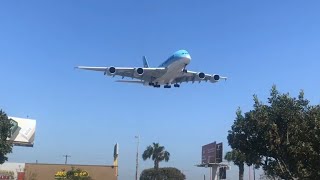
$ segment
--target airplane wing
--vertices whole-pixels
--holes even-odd
[[[227,78],[228,77],[224,77],[217,74],[206,74],[202,72],[196,72],[187,70],[189,71],[185,72],[181,72],[183,73],[172,82],[175,83],[190,82],[194,83],[195,82],[199,82],[203,81],[207,82],[208,81],[212,83],[215,83],[221,80],[222,79],[226,80]]]
[[[166,73],[166,69],[164,68],[145,68],[125,67],[97,67],[83,66],[79,66],[75,68],[81,69],[94,71],[98,71],[102,72],[106,75],[113,76],[117,76],[133,78],[146,81],[151,81],[161,76]]]

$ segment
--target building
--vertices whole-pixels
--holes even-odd
[[[118,180],[117,173],[117,166],[99,165],[83,165],[73,164],[75,165],[69,164],[54,164],[32,163],[12,163],[6,162],[0,166],[0,179],[13,180],[55,180],[55,175],[59,172],[66,172],[72,169],[72,168],[76,169],[80,169],[88,173],[91,178],[95,180]]]
[[[86,165],[56,164],[48,164],[30,163],[26,163],[25,166],[25,179],[23,180],[31,180],[35,179],[38,180],[55,180],[55,175],[57,172],[61,172],[62,170],[67,171],[71,170],[72,168],[76,169],[80,168],[80,169],[85,171],[89,174],[92,179],[99,180],[117,180],[117,167],[113,166],[101,165]]]

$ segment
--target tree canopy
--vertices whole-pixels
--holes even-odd
[[[8,139],[11,135],[11,131],[10,129],[12,125],[11,126],[10,120],[4,111],[0,110],[0,164],[2,164],[6,161],[8,160],[7,155],[6,157],[7,154],[12,152],[12,143],[8,141]]]
[[[164,168],[154,169],[155,168],[147,169],[143,170],[140,176],[140,180],[152,180],[156,179],[163,180],[185,180],[186,178],[184,174],[179,170],[177,168],[167,167],[168,168]]]
[[[244,170],[244,164],[246,160],[245,159],[245,155],[240,152],[236,150],[232,150],[232,151],[226,153],[225,158],[228,162],[232,161],[233,163],[239,167],[239,180],[243,180]]]
[[[297,98],[292,97],[288,94],[282,94],[278,92],[275,86],[273,86],[270,93],[267,104],[261,103],[255,94],[254,99],[253,110],[243,113],[238,109],[236,114],[236,118],[228,134],[228,141],[232,149],[239,151],[245,156],[245,162],[249,165],[253,164],[257,167],[261,166],[268,175],[285,179],[320,179],[320,172],[318,169],[320,166],[320,105],[309,105],[309,101],[305,98],[302,90]]]
[[[150,158],[154,161],[154,169],[158,169],[159,167],[159,163],[164,160],[167,162],[168,162],[170,157],[170,153],[167,151],[165,151],[165,147],[160,145],[159,143],[153,143],[153,146],[149,145],[143,153],[142,156],[143,160]]]

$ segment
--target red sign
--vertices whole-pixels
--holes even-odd
[[[24,180],[25,174],[24,172],[18,172],[18,175],[17,180]]]

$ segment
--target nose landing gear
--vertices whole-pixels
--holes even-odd
[[[187,69],[186,68],[187,64],[186,63],[183,69],[183,72],[186,73],[187,73]]]

